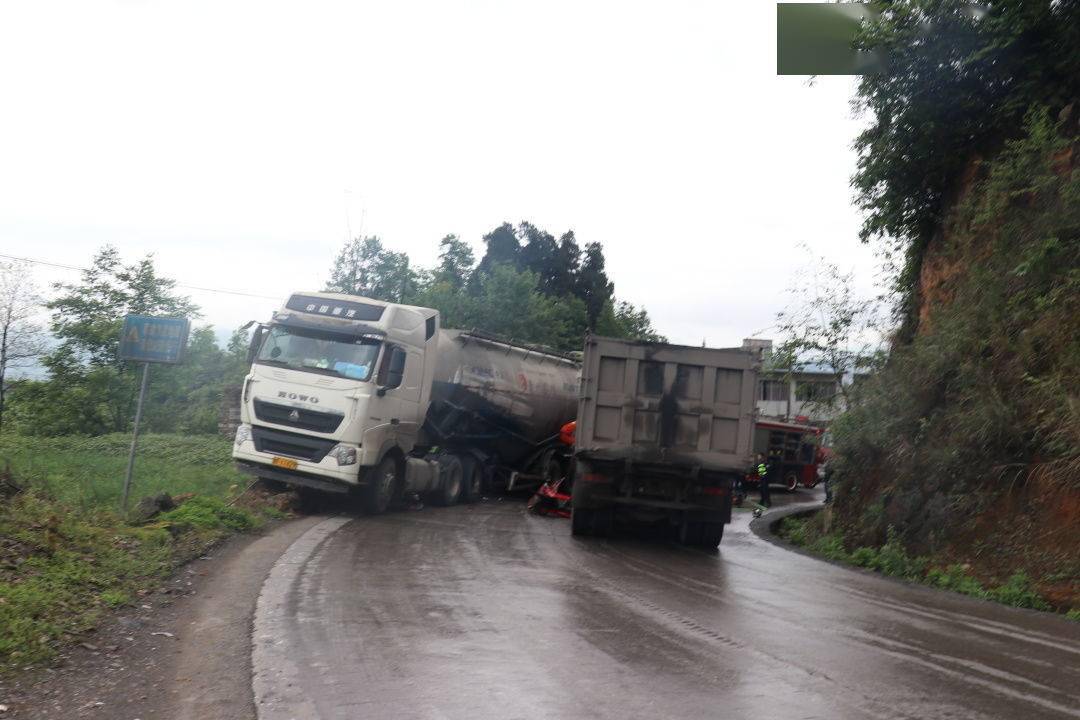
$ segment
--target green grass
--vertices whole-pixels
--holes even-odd
[[[26,491],[0,500],[0,670],[48,663],[64,645],[96,625],[107,611],[136,601],[141,591],[154,587],[180,563],[202,552],[212,543],[229,534],[258,528],[272,513],[255,512],[228,505],[226,499],[241,489],[243,480],[232,468],[229,441],[215,437],[151,435],[141,439],[132,500],[159,492],[197,494],[173,510],[160,515],[144,526],[134,526],[120,516],[118,506],[130,437],[122,434],[99,437],[28,438],[0,436],[0,467],[10,465],[11,477]]]
[[[12,474],[22,483],[27,484],[68,505],[83,510],[119,507],[131,438],[129,434],[111,434],[97,437],[72,436],[43,438],[8,435],[0,435],[0,468],[10,464]],[[203,495],[224,496],[232,486],[245,486],[245,478],[232,466],[230,441],[222,437],[151,434],[139,438],[130,502],[132,506],[142,497],[164,491],[172,495],[191,492]]]
[[[1023,572],[1015,572],[1004,584],[987,589],[970,575],[964,565],[952,564],[943,568],[933,566],[930,557],[912,557],[905,551],[893,528],[889,528],[886,543],[879,547],[860,547],[850,552],[846,550],[839,532],[826,533],[822,531],[816,516],[802,518],[792,517],[783,519],[778,528],[778,535],[790,543],[832,560],[870,569],[892,577],[896,577],[942,589],[991,600],[1007,605],[1048,611],[1054,608],[1038,594],[1031,579]],[[1065,616],[1073,620],[1080,620],[1080,609],[1072,609]]]

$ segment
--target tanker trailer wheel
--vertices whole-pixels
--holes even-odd
[[[789,492],[794,492],[798,487],[800,485],[798,475],[795,470],[789,470],[784,476],[784,484]]]
[[[462,455],[460,459],[463,470],[463,482],[461,494],[461,501],[467,503],[477,502],[481,499],[483,491],[483,468],[481,463],[474,457],[470,455]]]
[[[432,500],[436,505],[447,506],[455,504],[461,496],[464,483],[463,463],[456,455],[442,455],[439,459],[441,486],[432,495]]]
[[[368,482],[362,491],[362,500],[365,510],[371,514],[381,514],[387,510],[400,492],[401,484],[396,460],[392,457],[386,457],[371,473],[368,477]]]

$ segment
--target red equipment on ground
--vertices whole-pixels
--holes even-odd
[[[567,478],[560,478],[556,480],[544,482],[527,503],[527,509],[538,514],[567,518],[571,517],[571,495],[563,491],[563,487],[567,482]],[[574,443],[574,435],[576,427],[576,421],[571,421],[561,427],[559,437],[561,442],[572,447]]]

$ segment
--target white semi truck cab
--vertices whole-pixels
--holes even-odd
[[[578,364],[566,356],[476,333],[441,329],[437,310],[333,293],[294,293],[272,319],[256,328],[249,351],[251,370],[243,382],[241,418],[232,453],[240,469],[263,479],[330,492],[361,492],[368,510],[381,513],[402,492],[426,493],[439,503],[478,498],[482,485],[500,471],[546,470],[553,462],[558,426],[574,418]]]

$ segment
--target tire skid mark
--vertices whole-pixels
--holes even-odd
[[[887,609],[924,617],[942,622],[960,624],[976,631],[1005,637],[1012,641],[1036,644],[1056,649],[1065,652],[1080,655],[1080,645],[1066,644],[1048,635],[1035,631],[1019,631],[1015,628],[996,621],[974,617],[965,613],[943,610],[931,610],[913,605],[907,602],[885,600],[878,596],[851,588],[850,593],[866,601]]]
[[[317,709],[301,690],[301,671],[293,659],[294,655],[286,645],[288,618],[297,605],[296,596],[306,570],[307,563],[337,530],[352,521],[352,518],[332,517],[311,528],[293,543],[275,564],[269,573],[257,600],[252,633],[252,687],[258,720],[288,720],[292,718],[319,718]]]
[[[786,666],[799,671],[811,680],[822,680],[842,688],[861,699],[861,703],[849,703],[854,709],[884,720],[898,718],[910,720],[923,720],[922,716],[901,713],[894,707],[886,707],[874,697],[864,693],[856,686],[839,682],[824,672],[792,662],[790,658],[772,654],[700,624],[691,618],[664,607],[624,589],[616,582],[583,570],[590,575],[591,584],[595,591],[606,593],[619,600],[621,605],[651,619],[656,623],[698,641],[733,649],[756,657],[770,667]],[[593,553],[603,558],[603,553]]]

